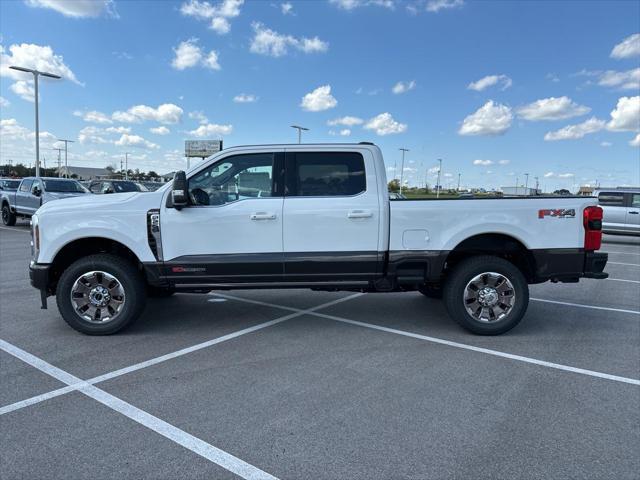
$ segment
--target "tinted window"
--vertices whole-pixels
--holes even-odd
[[[79,182],[72,180],[62,180],[48,179],[43,181],[45,186],[45,190],[49,192],[68,193],[85,193],[86,191]]]
[[[22,192],[29,192],[32,184],[33,182],[33,180],[25,180],[21,183],[19,191],[20,190]]]
[[[38,180],[34,180],[34,181],[31,188],[31,193],[34,194],[35,194],[36,191],[41,191],[40,181]]]
[[[290,183],[289,194],[300,196],[346,196],[355,195],[366,190],[366,186],[364,162],[362,155],[355,153],[330,152],[299,153],[295,154],[294,185]]]
[[[1,188],[4,190],[17,190],[18,186],[19,186],[20,182],[19,180],[2,180],[0,183]]]
[[[603,192],[598,195],[599,204],[606,206],[624,206],[624,193],[608,192]]]
[[[640,208],[640,194],[632,194],[631,205],[632,208]]]
[[[121,181],[123,182],[113,182],[113,185],[114,191],[119,193],[122,192],[133,192],[140,191],[134,182],[125,181]]]
[[[264,198],[272,196],[273,188],[273,170],[274,154],[261,154],[239,155],[226,158],[201,171],[189,179],[189,191],[191,203],[197,205],[221,205],[240,200],[252,198]]]
[[[100,193],[101,191],[101,187],[102,183],[100,182],[95,182],[97,183],[92,183],[90,187],[90,191],[94,193]]]

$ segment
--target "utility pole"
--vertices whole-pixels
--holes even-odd
[[[536,182],[535,185],[536,195],[538,195],[539,183],[539,178],[540,177],[536,176],[534,178]]]
[[[15,70],[33,74],[34,80],[35,114],[35,132],[36,150],[35,177],[40,177],[40,167],[39,144],[39,77],[40,75],[51,78],[60,79],[61,77],[54,74],[17,66],[11,66],[8,68]]]
[[[458,173],[458,177],[457,192],[461,191],[460,190],[461,173]]]
[[[516,190],[515,194],[516,196],[518,195],[519,185],[519,177],[516,176]]]
[[[128,180],[128,153],[130,152],[125,152],[125,180]]]
[[[64,142],[65,146],[65,174],[67,178],[69,178],[68,167],[68,143],[74,143],[74,141],[73,140],[65,139],[58,139],[58,141]]]
[[[405,152],[408,152],[409,150],[405,148],[399,148],[400,151],[402,151],[401,173],[400,178],[400,184],[399,193],[402,194],[403,182],[404,168]]]
[[[298,133],[298,144],[302,143],[301,142],[301,137],[302,131],[309,131],[309,128],[302,127],[302,126],[295,125],[291,125],[291,128],[297,129]]]
[[[443,159],[438,159],[439,165],[438,172],[437,183],[436,190],[437,188],[436,197],[439,198],[441,187],[440,183],[441,181],[442,160]]]
[[[525,181],[525,196],[528,196],[528,187],[529,173],[525,173],[526,180]]]
[[[58,154],[58,177],[60,177],[61,173],[61,154],[62,148],[55,148],[52,150],[57,150]]]

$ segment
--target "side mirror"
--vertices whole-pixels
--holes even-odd
[[[42,193],[43,192],[39,189],[37,188],[33,190],[32,194],[37,197],[40,197]]]
[[[109,187],[110,188],[106,188],[103,192],[105,194],[113,194],[114,192],[114,190],[113,189]]]
[[[179,210],[188,205],[188,185],[185,172],[183,171],[177,171],[174,176],[171,194],[171,198],[173,207]]]

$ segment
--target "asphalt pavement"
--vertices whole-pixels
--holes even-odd
[[[51,297],[48,310],[40,310],[39,293],[28,285],[29,237],[26,225],[0,229],[0,478],[120,479],[233,478],[332,479],[549,479],[638,479],[640,462],[640,237],[606,236],[603,251],[610,252],[609,280],[531,286],[531,304],[520,326],[499,337],[481,337],[468,334],[449,319],[441,302],[416,293],[366,294],[314,292],[307,290],[266,290],[223,292],[207,295],[179,294],[167,299],[150,300],[143,318],[126,331],[109,337],[88,337],[74,331],[61,319]]]

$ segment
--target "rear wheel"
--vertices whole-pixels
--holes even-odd
[[[449,276],[445,285],[443,298],[447,309],[451,317],[464,328],[474,333],[484,335],[496,335],[501,334],[513,328],[521,321],[528,307],[529,293],[527,281],[521,271],[511,263],[499,257],[487,256],[479,256],[464,260],[455,267]]]
[[[56,297],[59,310],[65,321],[76,330],[89,335],[105,335],[115,333],[129,325],[139,317],[143,310],[146,302],[145,284],[139,271],[129,262],[118,256],[106,254],[98,254],[79,259],[68,267],[61,276],[57,286]]]
[[[2,214],[2,221],[5,226],[14,226],[16,222],[16,217],[15,213],[11,212],[9,205],[6,204],[2,206],[1,216]]]

